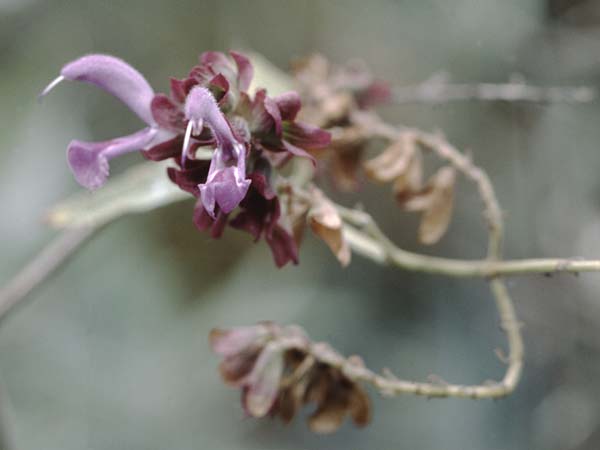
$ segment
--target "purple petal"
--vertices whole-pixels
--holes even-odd
[[[184,110],[186,117],[197,129],[200,123],[205,123],[211,130],[219,147],[225,152],[227,158],[233,156],[234,148],[238,143],[227,121],[219,108],[213,95],[206,87],[196,86],[190,92],[187,98]],[[196,129],[195,132],[198,133],[202,130]]]
[[[247,91],[251,83],[254,74],[254,70],[252,65],[249,59],[244,55],[240,53],[233,51],[228,52],[234,60],[238,70],[238,87],[240,91]]]
[[[282,94],[273,98],[278,107],[280,111],[282,120],[289,121],[293,121],[296,117],[301,108],[301,101],[300,97],[298,93],[294,91],[290,91]]]
[[[264,100],[264,107],[267,112],[273,121],[275,126],[275,132],[277,136],[281,136],[282,126],[282,117],[279,109],[277,104],[272,98],[266,97]]]
[[[228,221],[228,214],[226,214],[221,211],[217,214],[216,219],[213,219],[205,210],[200,199],[195,206],[193,217],[193,221],[197,228],[202,231],[210,229],[210,236],[215,239],[220,238],[223,234]]]
[[[194,86],[198,84],[198,81],[192,78],[186,78],[181,80],[174,78],[170,78],[170,87],[171,97],[177,102],[181,104],[185,103],[186,98],[188,93]]]
[[[230,87],[228,80],[220,73],[209,81],[209,86],[215,97],[215,100],[220,104],[227,95],[229,91]]]
[[[241,178],[237,167],[227,167],[218,170],[209,175],[207,182],[198,186],[200,190],[202,202],[207,212],[214,218],[216,204],[224,213],[228,213],[235,209],[245,196],[251,181]]]
[[[151,101],[151,110],[154,120],[160,127],[175,131],[180,131],[185,130],[186,123],[182,108],[174,103],[169,97],[163,94],[156,94]]]
[[[284,139],[288,141],[295,146],[305,149],[319,149],[327,147],[331,141],[331,137],[330,133],[318,127],[299,122],[289,122],[284,125],[283,135]]]
[[[229,65],[229,61],[225,55],[221,52],[211,51],[207,51],[200,54],[199,60],[201,64],[221,66],[225,66]]]
[[[271,235],[267,234],[265,238],[271,249],[273,257],[277,267],[281,268],[291,261],[294,264],[298,264],[299,260],[298,255],[298,250],[297,245],[292,236],[289,232],[279,225],[276,225],[273,229]]]
[[[273,119],[266,109],[264,104],[266,96],[266,91],[263,89],[259,89],[256,93],[253,100],[246,94],[242,92],[239,110],[240,110],[248,122],[249,128],[253,133],[263,134],[269,132],[273,124]]]
[[[176,101],[181,104],[185,102],[185,97],[186,99],[187,93],[185,87],[184,81],[174,78],[170,78],[170,87],[171,97]]]
[[[91,190],[95,190],[104,184],[109,174],[109,166],[108,161],[113,157],[126,153],[142,149],[153,143],[159,134],[157,129],[151,128],[147,128],[127,136],[121,137],[106,141],[100,142],[87,142],[74,140],[70,144],[67,151],[67,156],[69,165],[77,181],[83,186]]]
[[[101,88],[121,100],[145,122],[149,125],[155,124],[150,107],[154,92],[148,82],[138,71],[122,60],[113,56],[98,54],[84,56],[65,65],[61,71],[61,76],[68,80],[87,82]]]
[[[163,161],[163,160],[176,157],[180,155],[183,142],[183,138],[180,134],[171,139],[157,144],[142,153],[142,154],[146,159],[154,161]]]
[[[218,147],[213,155],[206,183],[199,185],[203,205],[210,216],[215,218],[215,208],[217,204],[224,213],[229,213],[239,204],[246,194],[251,180],[246,180],[245,165],[245,146],[237,141],[228,123],[209,90],[203,87],[198,86],[193,88],[188,96],[185,107],[185,114],[189,120],[187,136],[189,136],[190,126],[197,134],[204,123],[212,131]]]

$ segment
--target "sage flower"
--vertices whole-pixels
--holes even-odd
[[[97,189],[104,184],[109,174],[109,159],[130,152],[148,148],[171,136],[158,127],[153,117],[150,106],[154,95],[154,91],[144,77],[135,69],[120,59],[109,55],[92,54],[82,57],[65,65],[60,72],[60,76],[50,83],[42,92],[42,97],[64,80],[85,82],[96,86],[118,98],[144,121],[148,127],[129,135],[101,142],[89,142],[74,140],[69,144],[67,151],[67,160],[76,180],[83,186],[91,190]]]
[[[201,231],[209,229],[213,238],[221,237],[227,224],[251,233],[256,240],[263,236],[271,248],[277,266],[284,266],[288,261],[298,263],[297,245],[281,214],[274,176],[264,174],[272,174],[294,156],[314,159],[310,152],[330,144],[330,134],[320,128],[296,121],[296,117],[301,108],[300,97],[294,91],[270,98],[266,90],[260,89],[253,95],[247,92],[253,77],[253,68],[248,58],[239,53],[231,52],[229,57],[220,52],[206,52],[200,55],[199,64],[193,67],[184,79],[171,78],[169,95],[154,92],[151,86],[138,71],[120,59],[106,55],[87,55],[65,65],[57,78],[46,87],[41,95],[45,95],[58,84],[66,80],[90,83],[117,97],[145,122],[146,127],[131,135],[100,142],[71,141],[67,151],[68,163],[77,181],[90,190],[99,189],[108,179],[110,158],[140,150],[146,159],[157,161],[172,159],[175,164],[167,169],[168,177],[182,189],[198,198],[194,212],[194,222]],[[210,152],[210,161],[197,155],[201,147]],[[240,211],[231,221],[229,216],[239,207]]]

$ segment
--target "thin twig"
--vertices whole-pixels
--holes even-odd
[[[377,115],[366,113],[358,113],[353,115],[353,120],[361,127],[369,132],[371,136],[380,137],[394,142],[408,135],[424,147],[436,153],[439,158],[448,162],[468,179],[475,183],[484,205],[484,216],[489,228],[488,258],[496,259],[500,257],[502,243],[503,229],[502,213],[491,182],[485,171],[473,164],[470,158],[466,156],[444,139],[441,134],[429,133],[413,128],[391,126],[380,120]]]
[[[596,97],[597,93],[594,88],[586,86],[553,86],[547,87],[529,85],[520,80],[497,84],[488,83],[466,84],[462,83],[458,84],[448,82],[447,77],[435,75],[419,84],[411,86],[395,87],[392,92],[392,101],[397,104],[414,103],[437,104],[459,101],[495,101],[545,103],[559,102],[572,103],[585,103],[593,101]]]
[[[344,234],[353,251],[379,264],[395,267],[405,270],[456,277],[473,278],[490,278],[498,276],[514,276],[534,274],[600,272],[600,260],[587,260],[579,258],[569,258],[547,259],[543,258],[516,260],[504,260],[492,261],[487,259],[467,260],[445,258],[425,255],[408,251],[400,248],[391,242],[388,238],[382,239],[378,232],[376,236],[363,230],[367,214],[362,211],[349,209],[336,204],[339,213],[345,221]]]
[[[393,395],[405,393],[435,397],[497,398],[510,394],[518,384],[522,372],[524,348],[519,324],[517,320],[513,304],[503,281],[498,277],[498,273],[489,272],[491,292],[494,296],[502,327],[507,337],[508,345],[508,366],[502,381],[486,383],[479,385],[461,385],[445,383],[421,383],[402,380],[395,377],[381,376],[363,368],[357,374],[357,378],[370,382],[379,388],[382,392]],[[372,136],[381,138],[394,142],[410,133],[412,138],[450,164],[468,179],[475,183],[483,203],[489,234],[487,259],[478,262],[480,267],[492,267],[500,263],[503,234],[502,212],[490,179],[482,169],[474,165],[471,160],[450,144],[440,134],[432,134],[409,128],[394,127],[385,123],[374,113],[355,113],[351,118],[354,124],[369,132]],[[450,272],[455,275],[472,263],[464,262],[413,254],[400,249],[381,231],[369,214],[338,207],[342,218],[363,229],[367,235],[357,239],[356,229],[346,228],[346,236],[355,239],[358,248],[366,255],[376,256],[377,262],[397,265],[401,267],[412,265],[412,269],[439,273]],[[375,249],[369,242],[375,242],[380,246]],[[471,268],[478,267],[476,262]]]
[[[51,275],[85,242],[91,237],[98,228],[96,227],[87,226],[68,229],[64,231],[46,247],[27,265],[11,280],[0,291],[0,321],[18,304],[30,294],[34,289]]]

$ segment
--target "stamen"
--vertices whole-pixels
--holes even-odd
[[[194,120],[189,120],[188,123],[185,134],[184,139],[181,158],[181,164],[183,168],[183,166],[186,160],[188,148],[189,146],[191,135],[194,126],[193,121]]]
[[[60,75],[46,86],[42,92],[38,95],[38,100],[40,103],[45,95],[46,95],[55,87],[60,83],[65,80],[64,76]]]

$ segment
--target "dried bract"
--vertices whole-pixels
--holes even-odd
[[[439,241],[446,231],[449,225],[452,215],[454,199],[454,190],[456,179],[456,173],[454,168],[450,167],[441,167],[431,178],[423,189],[419,192],[412,196],[403,203],[403,207],[407,210],[412,211],[418,211],[423,212],[418,232],[419,240],[425,244],[433,244]]]
[[[313,188],[310,193],[312,202],[312,205],[308,214],[308,218],[312,231],[316,234],[327,244],[342,266],[346,266],[350,263],[351,257],[351,253],[349,245],[342,234],[343,222],[334,205],[319,189]]]
[[[228,384],[242,389],[242,404],[248,415],[258,418],[268,416],[281,418],[284,423],[289,423],[304,405],[314,404],[316,408],[308,419],[309,428],[316,433],[331,433],[337,430],[348,415],[358,427],[367,426],[371,417],[371,407],[369,397],[363,388],[343,371],[344,364],[362,364],[354,358],[345,359],[325,343],[312,343],[301,328],[292,325],[284,327],[271,323],[262,323],[252,327],[243,327],[226,330],[214,329],[209,336],[212,349],[223,358],[220,367],[222,378]]]

